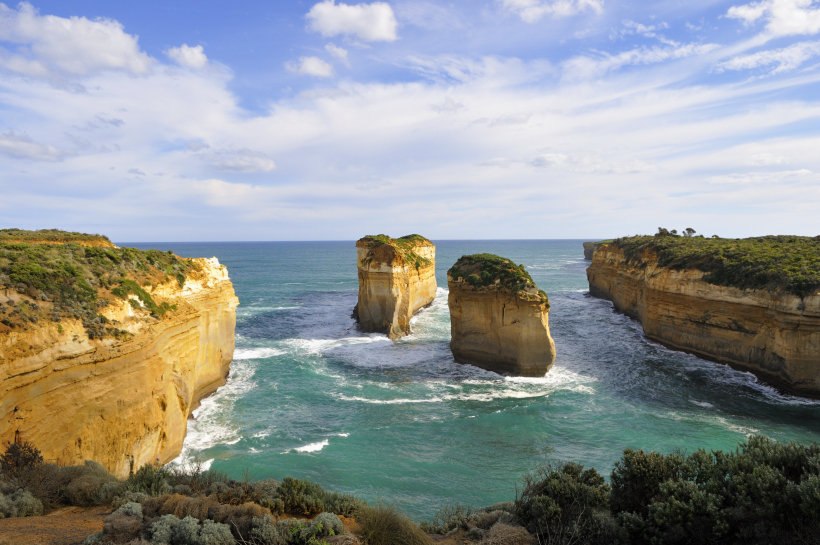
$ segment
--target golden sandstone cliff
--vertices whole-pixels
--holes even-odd
[[[379,235],[365,237],[356,242],[359,286],[358,302],[353,312],[363,331],[387,334],[391,340],[410,334],[410,319],[420,309],[432,303],[436,293],[435,264],[435,246],[427,239],[418,235],[410,235],[396,239]]]
[[[9,327],[0,324],[0,439],[3,443],[19,438],[34,443],[48,460],[72,465],[90,459],[102,463],[109,472],[122,478],[145,463],[167,463],[180,453],[189,416],[203,398],[225,383],[234,349],[235,309],[239,305],[226,269],[215,259],[177,260],[191,265],[183,285],[168,277],[145,289],[157,304],[165,303],[176,308],[157,317],[135,294],[125,299],[114,297],[98,313],[119,329],[115,336],[96,336],[77,318],[33,319],[51,304],[12,289],[0,289],[2,308],[35,315],[25,326]]]
[[[508,260],[489,254],[461,257],[448,272],[449,304],[451,319],[451,349],[456,361],[500,373],[537,377],[545,375],[553,365],[556,355],[554,342],[550,334],[548,317],[549,303],[546,294],[538,289],[525,269]]]
[[[764,289],[744,289],[707,282],[708,275],[704,271],[691,268],[677,270],[659,265],[658,254],[645,250],[637,260],[630,260],[623,249],[612,243],[597,248],[587,272],[591,294],[612,301],[616,309],[640,321],[647,336],[671,348],[685,351],[753,373],[765,380],[793,392],[816,397],[820,395],[820,295],[816,290],[802,297],[782,290]],[[711,239],[704,239],[700,244],[709,244]],[[761,237],[762,244],[772,237]]]

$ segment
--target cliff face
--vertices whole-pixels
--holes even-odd
[[[584,255],[584,259],[588,260],[592,260],[595,249],[598,244],[595,242],[583,242]]]
[[[527,376],[544,376],[552,366],[556,356],[555,346],[550,334],[548,318],[549,304],[546,294],[538,289],[522,265],[517,265],[510,260],[489,254],[477,254],[470,256],[462,256],[448,272],[448,301],[451,318],[451,348],[456,362],[474,365],[494,372]]]
[[[596,250],[587,272],[591,294],[611,300],[617,309],[640,321],[647,336],[672,348],[686,351],[752,372],[763,379],[793,392],[820,397],[820,293],[802,299],[795,295],[759,290],[749,290],[712,285],[703,280],[704,273],[696,270],[678,271],[659,267],[655,256],[650,252],[644,253],[641,267],[629,264],[621,250],[613,245],[604,245]]]
[[[392,339],[410,334],[410,319],[420,309],[432,303],[436,293],[435,264],[435,246],[429,241],[421,238],[401,248],[396,245],[378,242],[371,238],[366,237],[356,242],[359,286],[358,303],[353,311],[363,331],[385,333]],[[416,256],[422,259],[412,260]]]
[[[99,312],[110,320],[118,320],[120,328],[131,334],[123,337],[89,339],[79,319],[64,319],[59,323],[43,320],[24,330],[13,329],[0,334],[0,441],[7,442],[19,437],[36,445],[47,460],[73,464],[89,459],[101,462],[111,474],[123,477],[148,462],[166,463],[179,455],[186,432],[187,420],[202,398],[214,392],[226,379],[234,349],[235,309],[238,303],[226,268],[213,259],[198,259],[199,270],[190,274],[181,289],[174,280],[157,286],[150,292],[155,301],[178,305],[176,310],[157,320],[132,297],[128,302],[117,298]],[[13,290],[0,291],[0,302],[17,304],[26,299]]]

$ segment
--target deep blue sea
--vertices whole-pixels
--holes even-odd
[[[437,300],[413,319],[413,335],[393,344],[384,335],[360,334],[350,314],[358,298],[355,242],[124,243],[120,245],[171,250],[184,257],[216,257],[227,266],[241,304],[237,311],[236,349],[228,383],[194,412],[180,461],[197,456],[238,479],[246,468],[253,479],[293,477],[313,480],[328,488],[394,503],[415,519],[429,518],[439,506],[456,501],[476,507],[513,499],[521,475],[545,462],[576,461],[608,475],[625,447],[655,450],[733,449],[750,434],[759,433],[781,440],[820,441],[820,402],[787,396],[757,381],[752,375],[665,348],[645,338],[638,323],[614,312],[611,303],[588,296],[582,247],[580,240],[496,241],[437,241]],[[540,288],[547,292],[552,306],[549,317],[558,355],[554,367],[543,379],[504,377],[452,361],[445,271],[463,254],[491,252],[524,264]]]

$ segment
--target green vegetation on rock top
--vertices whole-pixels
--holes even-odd
[[[8,229],[0,229],[0,242],[28,242],[35,243],[39,242],[58,243],[67,243],[71,242],[84,243],[94,243],[107,246],[112,244],[108,237],[97,234],[90,234],[75,232],[69,232],[56,229],[45,229],[34,231],[10,228]]]
[[[123,334],[98,312],[108,304],[107,291],[126,300],[132,292],[152,314],[161,315],[174,308],[166,303],[157,305],[141,286],[156,285],[174,279],[182,287],[187,275],[196,265],[189,260],[184,260],[168,252],[153,250],[144,251],[133,248],[83,246],[77,243],[47,244],[7,243],[0,241],[0,289],[11,289],[32,299],[36,303],[0,305],[0,322],[8,327],[24,327],[43,318],[58,322],[63,318],[75,318],[81,320],[90,338]]]
[[[517,265],[511,260],[489,253],[463,255],[448,271],[448,276],[454,279],[462,279],[474,288],[495,287],[506,289],[512,294],[523,295],[528,288],[537,289],[536,285],[529,273],[525,270],[524,265]],[[548,302],[547,294],[542,290],[537,290],[542,302]]]
[[[367,242],[369,249],[383,244],[392,246],[401,257],[408,263],[412,265],[417,269],[422,266],[431,264],[431,260],[421,256],[415,252],[416,246],[420,244],[433,244],[430,240],[418,234],[413,234],[394,239],[384,234],[377,235],[367,235],[360,240]]]
[[[655,236],[636,236],[616,239],[612,244],[623,250],[629,262],[641,266],[646,266],[644,255],[646,251],[656,254],[660,266],[676,270],[699,270],[706,273],[703,279],[711,284],[746,289],[762,289],[787,292],[802,297],[817,293],[820,288],[820,237],[786,236],[767,236],[742,239],[708,238],[697,236],[677,236],[663,229]]]

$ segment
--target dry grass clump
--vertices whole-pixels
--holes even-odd
[[[187,516],[191,516],[200,520],[205,520],[208,516],[209,509],[218,503],[214,498],[207,496],[202,496],[194,498],[176,494],[146,499],[142,503],[143,512],[146,517],[157,517],[168,514],[172,514],[181,519]]]
[[[516,526],[502,523],[496,523],[487,533],[479,545],[531,545],[535,542],[532,535],[524,528],[520,526]]]
[[[431,544],[430,538],[420,528],[392,505],[379,504],[374,507],[359,510],[357,521],[360,527],[358,533],[362,543],[366,545],[427,545]]]

